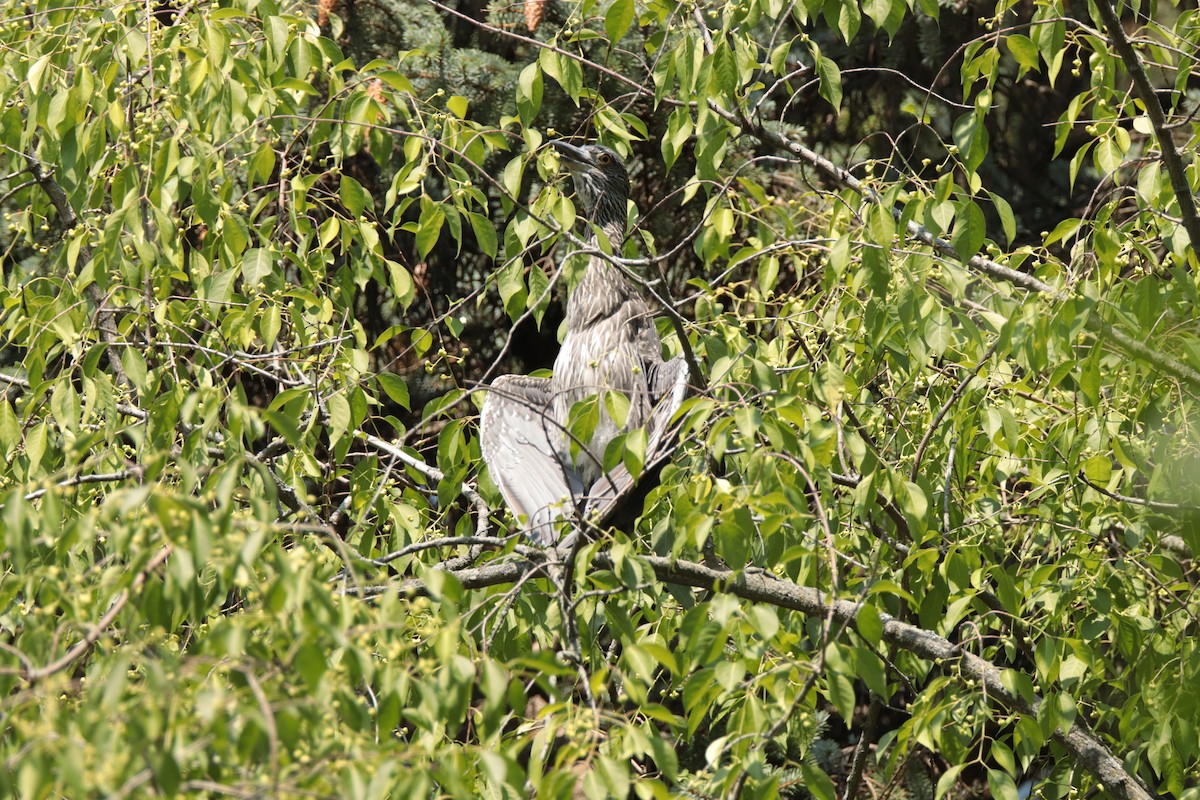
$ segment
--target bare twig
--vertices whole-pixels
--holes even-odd
[[[1163,511],[1189,513],[1200,511],[1200,506],[1178,503],[1159,501],[1116,493],[1108,490],[1090,480],[1081,472],[1079,476],[1082,481],[1091,488],[1113,500],[1143,506],[1154,510]]]
[[[439,482],[445,478],[444,473],[437,468],[409,454],[399,447],[371,434],[360,431],[355,431],[354,435],[374,448],[390,456],[421,473],[432,481]],[[486,502],[469,483],[464,482],[461,486],[461,493],[477,508],[487,508]]]
[[[881,696],[872,692],[866,720],[853,754],[850,771],[843,796],[843,800],[855,800],[862,777],[870,742],[873,738],[880,713],[884,704]]]
[[[108,473],[100,473],[80,475],[65,479],[54,485],[58,488],[64,488],[91,483],[116,482],[126,479],[137,474],[139,470],[129,469],[125,469],[114,472]],[[23,500],[30,501],[38,499],[47,493],[50,489],[44,488],[26,494]],[[1,503],[0,508],[4,507]]]

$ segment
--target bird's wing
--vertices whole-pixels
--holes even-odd
[[[551,544],[555,538],[554,521],[573,509],[575,500],[583,494],[582,484],[574,470],[565,466],[556,456],[550,440],[552,427],[550,383],[548,379],[521,375],[508,375],[496,379],[491,385],[481,413],[480,430],[481,451],[493,480],[533,541],[540,545]]]
[[[666,462],[675,446],[678,426],[671,428],[670,421],[686,397],[688,372],[686,361],[680,356],[668,362],[659,361],[647,365],[647,382],[650,389],[653,406],[645,426],[647,437],[644,472],[649,472],[661,461]],[[597,480],[588,493],[584,508],[585,515],[598,515],[600,519],[606,518],[617,501],[628,493],[636,482],[622,462]]]
[[[647,461],[668,443],[673,448],[674,444],[667,435],[668,426],[675,413],[681,406],[688,390],[688,365],[681,355],[667,362],[657,362],[650,367],[647,378],[654,406],[646,426],[648,443]]]

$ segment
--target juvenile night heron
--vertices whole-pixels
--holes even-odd
[[[550,379],[517,375],[502,376],[492,383],[481,413],[481,450],[493,479],[532,540],[539,545],[554,543],[556,518],[591,513],[633,481],[622,465],[606,474],[602,467],[606,447],[618,434],[644,427],[648,463],[662,443],[668,421],[681,403],[686,390],[687,366],[681,357],[664,363],[652,308],[635,285],[619,268],[600,255],[594,255],[566,305],[566,333]],[[597,144],[575,145],[557,139],[550,142],[572,175],[577,196],[588,221],[605,235],[616,253],[625,237],[628,174],[616,152]],[[600,402],[598,419],[590,441],[576,443],[568,432],[571,409],[577,402],[613,391],[628,399],[629,413],[621,426],[607,412],[608,403]],[[598,236],[593,232],[590,245],[599,248]]]

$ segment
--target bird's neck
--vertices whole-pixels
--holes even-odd
[[[625,220],[611,220],[601,224],[592,221],[606,237],[614,253],[619,252],[626,237],[625,226]],[[588,249],[600,249],[600,238],[594,231],[588,240]]]
[[[568,298],[566,319],[568,333],[585,330],[617,313],[620,308],[636,291],[632,283],[617,267],[597,256],[593,257],[580,281]]]
[[[593,254],[581,279],[569,297],[566,317],[568,333],[586,330],[599,320],[615,315],[627,301],[638,296],[637,288],[621,269],[600,254]],[[604,227],[613,251],[618,252],[624,237],[623,225],[614,225]],[[589,239],[589,249],[600,250],[598,237],[594,235]]]

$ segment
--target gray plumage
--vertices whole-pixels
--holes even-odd
[[[668,421],[680,404],[686,390],[687,366],[680,357],[664,364],[661,355],[661,341],[654,324],[652,308],[635,285],[621,270],[600,256],[593,256],[580,282],[567,300],[566,335],[555,362],[553,378],[505,375],[492,383],[481,414],[481,450],[493,479],[532,539],[539,544],[551,544],[555,540],[554,521],[560,517],[596,511],[633,482],[623,465],[605,474],[602,467],[606,447],[619,434],[643,426],[647,432],[647,461],[661,445]],[[595,144],[577,146],[557,140],[551,142],[573,177],[577,196],[590,223],[602,231],[617,252],[625,236],[628,177],[623,163],[611,149]],[[622,394],[629,400],[629,413],[622,426],[612,419],[601,402],[598,423],[589,441],[573,443],[567,427],[573,405],[608,390]]]

